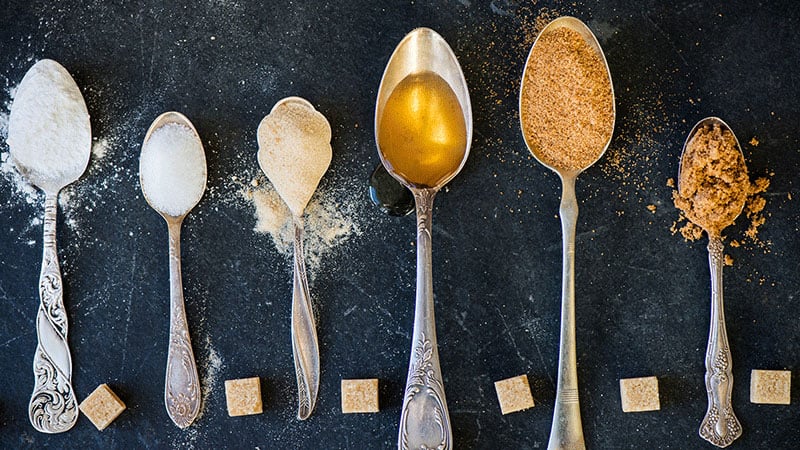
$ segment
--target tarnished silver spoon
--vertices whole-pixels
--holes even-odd
[[[26,179],[45,193],[45,208],[42,264],[39,285],[40,304],[36,320],[38,343],[33,363],[35,383],[29,406],[29,418],[35,429],[47,433],[59,433],[69,430],[76,422],[78,413],[74,391],[71,383],[72,365],[67,339],[68,325],[63,299],[63,285],[56,245],[57,199],[60,190],[78,179],[87,167],[91,150],[91,132],[88,112],[83,98],[76,84],[64,67],[52,60],[44,59],[36,63],[26,74],[19,86],[10,112],[8,140],[11,155],[17,168]]]
[[[181,268],[180,233],[184,218],[199,201],[205,189],[207,176],[205,156],[201,140],[190,120],[178,112],[166,112],[154,120],[145,137],[140,158],[140,181],[144,197],[148,204],[162,216],[167,223],[169,240],[170,296],[170,315],[169,338],[165,383],[165,405],[169,416],[178,427],[186,428],[193,422],[199,413],[201,402],[201,393],[196,363],[192,349],[184,303]],[[191,149],[180,161],[167,154],[155,153],[164,149],[160,146],[151,148],[154,134],[167,127],[180,127],[182,139],[159,138]],[[197,163],[189,165],[194,169],[188,176],[181,170],[186,158],[190,158]],[[170,199],[178,197],[182,200],[175,202]],[[191,188],[186,191],[187,181]],[[174,152],[177,148],[166,151]]]
[[[706,210],[703,214],[692,214],[691,208],[685,212],[688,218],[707,232],[709,241],[707,246],[711,279],[711,314],[709,335],[705,360],[706,371],[705,380],[708,399],[708,408],[699,430],[701,438],[719,447],[726,447],[742,434],[742,427],[733,411],[731,397],[733,384],[732,359],[726,331],[723,300],[723,270],[724,246],[721,231],[733,223],[743,210],[747,198],[743,191],[748,185],[746,167],[739,142],[727,124],[717,117],[708,117],[698,122],[689,133],[681,154],[678,182],[678,194],[690,201],[700,197],[707,198],[716,197],[725,199],[725,203]],[[708,177],[705,166],[709,161],[698,153],[704,149],[695,150],[693,142],[702,133],[729,133],[735,146],[736,160],[724,176],[734,182],[715,182],[693,183],[692,177]],[[697,189],[689,192],[688,184]]]
[[[431,245],[432,207],[434,197],[441,188],[459,173],[467,159],[472,135],[472,111],[466,82],[456,57],[449,45],[440,35],[428,28],[419,28],[412,31],[399,43],[387,64],[378,92],[375,115],[376,142],[381,160],[388,172],[412,191],[416,205],[417,221],[417,272],[416,301],[411,354],[398,436],[398,449],[451,449],[453,444],[451,427],[439,362],[434,313]]]
[[[562,226],[562,299],[559,360],[556,397],[548,449],[584,449],[585,444],[581,421],[578,388],[575,321],[575,281],[574,277],[575,257],[575,238],[578,207],[575,191],[575,183],[577,176],[601,158],[610,144],[614,123],[612,119],[607,131],[608,139],[601,148],[596,149],[596,157],[582,167],[576,168],[554,166],[548,163],[538,146],[533,144],[536,137],[523,133],[526,144],[534,157],[542,164],[558,174],[562,183],[562,194],[559,213]],[[566,28],[578,33],[589,47],[599,55],[607,75],[608,88],[611,92],[611,110],[615,116],[615,101],[609,68],[601,47],[592,31],[579,19],[565,16],[551,21],[539,34],[531,49],[531,56],[544,35],[561,28]],[[523,129],[526,114],[537,114],[539,111],[528,111],[522,106],[527,84],[531,79],[529,73],[533,57],[529,56],[523,74],[520,93],[520,117]]]
[[[309,418],[315,406],[319,387],[320,371],[319,346],[311,298],[307,280],[303,242],[304,238],[304,211],[332,160],[331,129],[327,119],[306,100],[299,97],[288,97],[278,101],[269,114],[260,123],[257,131],[259,146],[258,159],[259,165],[291,212],[294,227],[293,278],[293,290],[291,316],[291,338],[298,390],[298,419],[303,420]]]

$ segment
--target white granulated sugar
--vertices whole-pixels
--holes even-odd
[[[34,183],[51,182],[72,182],[82,174],[88,164],[91,136],[88,111],[81,92],[68,72],[57,62],[44,58],[30,68],[19,85],[15,94],[8,121],[8,145],[18,168]]]
[[[142,148],[140,160],[140,175],[143,191],[154,208],[173,216],[185,215],[202,197],[206,182],[206,165],[205,156],[201,142],[191,128],[178,123],[167,123],[154,131]]]

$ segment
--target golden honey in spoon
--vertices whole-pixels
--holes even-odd
[[[378,127],[379,150],[390,171],[413,188],[431,188],[440,186],[455,174],[461,167],[467,147],[467,135],[464,114],[454,91],[442,77],[430,71],[409,74],[394,89],[387,100]]]

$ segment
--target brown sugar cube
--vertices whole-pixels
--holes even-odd
[[[225,386],[226,400],[228,413],[230,417],[258,414],[263,412],[262,400],[259,377],[230,380],[225,380]]]
[[[531,392],[527,376],[525,374],[518,376],[498,381],[494,383],[501,410],[503,415],[524,410],[535,406]]]
[[[779,404],[786,405],[790,404],[790,393],[791,371],[775,370],[751,370],[750,399],[751,403],[770,404]]]
[[[126,409],[125,405],[113,391],[105,384],[101,384],[87,397],[79,405],[80,410],[94,425],[100,432],[104,429]]]
[[[620,379],[620,390],[622,402],[622,408],[623,412],[639,412],[660,410],[660,403],[657,377],[656,376],[638,378]]]
[[[374,413],[379,411],[378,383],[378,379],[341,379],[341,399],[342,413]]]

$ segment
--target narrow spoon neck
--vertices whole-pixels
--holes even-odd
[[[414,188],[412,191],[415,201],[418,229],[421,230],[424,228],[430,229],[432,218],[433,201],[439,189],[430,188],[418,189]]]

